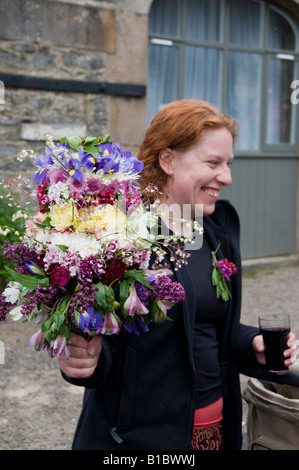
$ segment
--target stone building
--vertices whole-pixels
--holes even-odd
[[[150,1],[116,0],[101,1],[95,0],[88,1],[16,0],[0,0],[0,77],[4,85],[3,98],[0,108],[0,174],[16,174],[15,156],[21,148],[40,147],[47,133],[56,139],[64,135],[90,135],[101,136],[110,133],[113,140],[136,151],[146,125],[147,40],[147,15]],[[24,163],[23,172],[28,169]]]
[[[136,153],[145,130],[154,112],[167,102],[184,97],[193,97],[214,101],[225,112],[236,112],[241,122],[241,145],[237,148],[233,176],[236,182],[226,195],[237,206],[243,227],[242,240],[244,257],[269,256],[299,252],[298,185],[298,105],[290,104],[291,86],[299,77],[299,0],[47,0],[0,0],[0,93],[0,176],[11,176],[21,172],[29,175],[34,170],[26,163],[19,164],[15,158],[21,148],[42,148],[45,134],[51,134],[55,139],[67,135],[111,135],[113,141]],[[252,123],[247,117],[252,114]]]

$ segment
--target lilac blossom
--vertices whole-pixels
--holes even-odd
[[[95,291],[96,287],[92,283],[90,280],[83,280],[78,286],[78,291],[74,295],[71,302],[68,310],[70,315],[75,316],[75,309],[81,314],[94,303],[95,299]]]
[[[13,262],[19,266],[23,265],[26,262],[30,261],[35,256],[35,252],[27,247],[27,246],[18,242],[14,242],[11,246],[10,241],[6,240],[3,245],[2,250],[2,256],[6,259]]]
[[[6,301],[5,297],[2,293],[0,296],[0,322],[6,320],[6,315],[9,314],[9,307],[11,307],[11,303]]]
[[[42,287],[39,285],[36,286],[35,289],[24,294],[22,304],[21,302],[22,310],[21,310],[23,315],[28,315],[34,310],[36,306],[40,304],[44,304],[51,308],[55,304],[56,300],[60,297],[61,293],[61,287],[51,284],[47,287]]]
[[[154,282],[150,282],[153,288],[153,297],[157,300],[163,300],[168,301],[174,304],[183,301],[185,298],[185,293],[184,289],[180,283],[172,281],[169,276],[159,276]]]

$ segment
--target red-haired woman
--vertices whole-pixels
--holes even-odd
[[[73,444],[75,449],[146,450],[218,449],[240,450],[242,442],[241,424],[242,406],[239,379],[239,372],[256,375],[264,369],[264,344],[257,328],[240,324],[241,294],[241,266],[239,244],[239,220],[236,212],[228,201],[219,201],[221,190],[232,183],[230,166],[233,160],[233,146],[236,136],[236,122],[206,102],[194,100],[181,100],[170,104],[159,111],[150,124],[140,148],[139,159],[143,161],[144,168],[140,182],[143,191],[151,183],[159,189],[159,207],[174,208],[182,212],[187,207],[192,219],[202,210],[204,233],[201,247],[191,250],[188,264],[183,264],[173,275],[185,286],[186,300],[174,306],[168,313],[171,320],[160,326],[151,325],[148,333],[139,336],[125,335],[97,338],[88,343],[81,337],[73,337],[70,358],[60,357],[60,365],[64,376],[69,382],[86,387],[83,408]],[[217,257],[227,268],[234,267],[226,276],[229,295],[221,295],[212,279],[216,250]],[[285,364],[289,365],[295,360],[291,358],[295,336],[290,332]],[[169,223],[169,230],[176,229]]]

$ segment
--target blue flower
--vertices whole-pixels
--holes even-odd
[[[81,165],[82,167],[80,160],[76,158],[71,158],[69,161],[65,156],[61,157],[60,161],[62,165],[71,177],[80,182],[82,179],[82,172],[80,171]]]
[[[102,168],[105,174],[110,173],[118,172],[125,173],[134,173],[142,171],[143,167],[143,163],[135,157],[133,157],[131,151],[122,151],[118,143],[114,144],[114,145],[107,143],[100,146],[99,158],[97,162],[97,171]]]
[[[82,178],[82,173],[80,170],[81,166],[81,162],[77,159],[70,159],[67,166],[68,170],[67,170],[70,175],[71,176],[75,179],[80,182]]]
[[[117,145],[113,145],[106,143],[100,146],[99,159],[98,157],[96,167],[97,171],[102,169],[105,174],[112,173],[119,171],[119,165],[121,158],[121,153],[119,148]]]
[[[79,321],[79,325],[82,330],[86,328],[92,330],[96,330],[102,327],[103,321],[103,320],[100,314],[96,313],[93,307],[88,307],[83,314],[80,314]]]
[[[29,271],[31,275],[36,276],[45,276],[45,275],[44,271],[39,268],[39,266],[32,261],[29,261],[24,263],[27,268]]]
[[[91,154],[87,153],[86,153],[84,149],[80,149],[78,152],[79,158],[82,166],[88,169],[93,170],[96,166],[97,161],[96,160]]]
[[[35,159],[35,163],[40,169],[35,173],[34,180],[36,184],[41,184],[43,181],[46,174],[46,172],[49,166],[53,165],[53,158],[50,150],[46,147],[45,149],[45,153],[43,156],[39,156]]]
[[[144,164],[140,160],[135,157],[129,152],[122,152],[125,154],[131,154],[124,156],[124,160],[122,162],[122,170],[124,173],[133,172],[135,173],[143,170]]]

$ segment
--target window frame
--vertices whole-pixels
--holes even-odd
[[[184,54],[186,46],[193,46],[218,49],[222,52],[222,80],[219,80],[220,88],[218,91],[220,99],[219,107],[226,113],[227,94],[228,86],[228,55],[230,51],[248,52],[262,54],[260,122],[259,148],[255,150],[249,149],[235,149],[235,156],[260,157],[281,157],[282,152],[285,156],[292,158],[298,157],[299,137],[299,132],[295,131],[299,123],[299,105],[291,104],[292,110],[292,132],[294,132],[294,141],[289,143],[279,143],[267,144],[266,139],[267,105],[268,103],[267,93],[269,82],[269,70],[271,58],[275,58],[279,54],[292,56],[294,64],[294,73],[293,80],[299,79],[299,25],[285,12],[280,8],[263,0],[253,0],[261,4],[260,18],[261,20],[261,42],[260,46],[245,46],[229,42],[229,16],[230,0],[222,0],[220,8],[219,41],[210,41],[185,38],[186,20],[186,13],[185,0],[180,0],[178,8],[178,36],[172,36],[161,34],[155,34],[149,31],[149,39],[150,43],[162,41],[167,41],[169,47],[175,46],[178,50],[178,66],[177,99],[184,98],[184,67],[185,59]],[[273,49],[269,47],[267,42],[270,13],[270,9],[272,9],[286,20],[294,32],[295,46],[294,50],[280,49]],[[290,102],[291,102],[291,95],[293,91],[290,84],[289,92]]]

